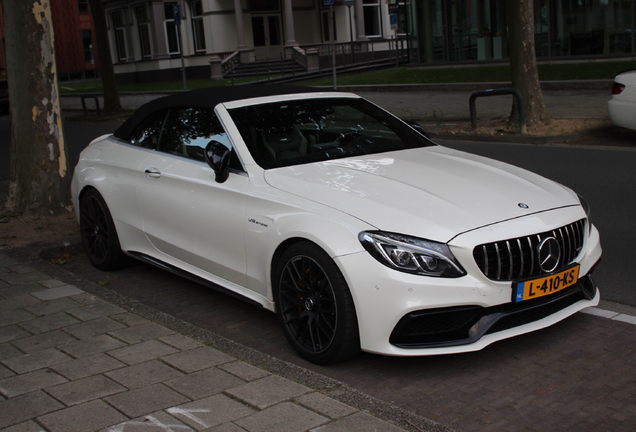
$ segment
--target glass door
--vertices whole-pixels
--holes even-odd
[[[280,14],[265,14],[263,15],[252,15],[252,21],[253,39],[256,58],[273,57],[278,57],[283,50],[283,43]]]

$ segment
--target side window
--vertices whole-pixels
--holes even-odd
[[[204,149],[211,140],[217,141],[232,149],[230,140],[213,110],[195,108],[171,109],[166,122],[158,150],[164,152],[191,158],[200,161],[204,161]],[[230,167],[242,170],[241,164],[236,156],[232,153]]]
[[[150,149],[156,149],[160,139],[163,124],[168,110],[162,110],[151,115],[138,125],[129,136],[128,141],[133,144],[142,147]]]

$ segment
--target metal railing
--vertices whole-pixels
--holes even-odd
[[[273,76],[284,78],[304,74],[321,74],[333,69],[333,61],[334,57],[336,70],[343,70],[373,66],[394,64],[398,65],[408,62],[408,52],[405,39],[384,39],[380,40],[358,41],[330,44],[332,43],[300,45],[283,51],[274,56],[259,56],[240,52],[222,53],[216,54],[223,58],[221,63],[223,75],[233,81],[238,76],[237,70],[243,69],[248,71],[241,73],[242,77],[248,74],[255,77],[258,82],[264,79],[271,81]],[[303,73],[292,66],[293,63],[301,65]],[[331,54],[335,49],[335,57]]]

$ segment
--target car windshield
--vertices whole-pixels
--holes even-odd
[[[363,99],[353,98],[319,98],[271,103],[242,107],[228,110],[257,164],[265,169],[275,168],[364,155],[430,146],[435,144],[396,118]]]

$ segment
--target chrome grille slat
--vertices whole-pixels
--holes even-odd
[[[567,255],[567,245],[561,229],[557,230],[553,231],[553,237],[556,238],[559,243],[561,250],[561,261],[562,263],[564,259]]]
[[[581,239],[583,238],[583,234],[585,231],[585,221],[579,221],[579,223],[575,224],[574,229],[576,230],[575,235],[576,247],[576,254],[578,254],[582,248],[583,244],[582,245]]]
[[[484,275],[492,280],[505,281],[520,280],[540,276],[542,272],[537,261],[537,249],[542,241],[549,237],[555,237],[561,248],[561,258],[556,271],[567,266],[573,262],[581,252],[584,243],[585,227],[585,220],[583,219],[554,230],[528,236],[510,239],[506,239],[491,243],[477,246],[473,251],[473,255],[478,266]]]
[[[567,261],[569,261],[572,259],[573,255],[574,248],[572,244],[572,238],[570,234],[570,227],[567,226],[563,228],[563,229],[567,238],[568,244],[568,248]]]
[[[520,239],[517,239],[517,244],[519,248],[520,256],[520,267],[519,271],[518,276],[519,279],[523,278],[524,266],[524,255],[523,250]]]
[[[534,251],[532,246],[532,242],[530,238],[528,236],[527,240],[528,240],[530,254],[531,258],[530,261],[530,266],[531,264],[529,275],[533,274],[534,270],[534,260],[535,262],[534,255]]]
[[[513,263],[513,257],[511,248],[510,243],[509,241],[506,241],[506,245],[508,253],[509,267],[508,275],[508,279],[512,279],[513,271],[514,268]]]
[[[575,244],[575,255],[576,253],[577,255],[581,248],[581,246],[578,241],[578,239],[580,235],[580,228],[579,224],[575,224],[573,227],[573,236]]]
[[[497,243],[495,243],[495,248],[497,260],[497,264],[496,279],[499,280],[501,279],[501,259],[499,247]]]
[[[488,276],[488,268],[489,270],[488,263],[488,254],[487,250],[486,245],[482,245],[482,252],[484,257],[484,261],[482,266],[481,268],[483,273],[487,276]]]

